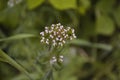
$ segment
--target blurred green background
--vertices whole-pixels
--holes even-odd
[[[89,80],[120,80],[120,0],[0,0],[0,56],[0,80],[30,80],[25,74],[27,74],[33,78],[33,80]],[[44,56],[49,52],[46,47],[44,50],[44,45],[40,44],[40,38],[39,33],[44,30],[44,26],[49,26],[54,23],[60,23],[65,26],[69,26],[75,29],[77,39],[70,42],[67,47],[62,53],[64,56],[64,61],[62,70],[50,72],[49,68],[48,63],[44,63]],[[48,79],[52,76],[53,74],[53,79]]]

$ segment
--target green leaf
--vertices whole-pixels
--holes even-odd
[[[70,9],[70,8],[75,9],[77,5],[76,2],[77,4],[76,0],[49,0],[52,5],[56,8],[61,10]]]
[[[90,9],[90,0],[79,0],[80,2],[80,6],[79,4],[78,10],[81,14],[85,14],[88,9],[89,7]]]
[[[112,46],[107,44],[97,43],[95,43],[91,46],[99,49],[108,50],[106,51],[111,51],[112,50]]]
[[[110,51],[112,50],[112,46],[110,45],[99,43],[92,43],[88,41],[84,40],[80,40],[76,39],[77,40],[73,40],[69,43],[72,44],[80,46],[83,46],[92,47],[105,50]]]
[[[97,34],[108,35],[110,35],[114,32],[115,28],[113,21],[109,16],[105,15],[97,15],[96,26],[96,30]]]
[[[120,4],[119,6],[113,13],[115,20],[118,26],[120,27]]]
[[[14,6],[16,7],[8,8],[0,12],[0,23],[4,24],[6,28],[7,27],[8,29],[8,27],[12,28],[16,28],[19,23],[20,19],[20,17],[21,7],[19,6]]]
[[[78,40],[73,40],[69,43],[82,46],[89,46],[87,47],[91,46],[91,43],[87,41],[83,40],[80,40],[76,39]]]
[[[111,1],[105,0],[99,0],[97,3],[95,8],[97,9],[95,10],[98,10],[103,13],[107,13],[112,12],[113,8],[114,4],[115,6],[116,0],[109,0]]]
[[[0,38],[0,42],[4,41],[15,40],[27,38],[34,37],[38,37],[32,34],[18,34],[10,37],[9,37],[1,39]]]
[[[31,77],[30,77],[28,72],[21,66],[14,60],[5,53],[0,49],[0,61],[8,63],[16,68],[23,73],[31,79],[29,80],[32,80]]]
[[[45,0],[27,0],[27,5],[30,10],[31,10],[41,5],[44,1]]]

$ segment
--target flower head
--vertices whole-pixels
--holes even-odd
[[[53,24],[49,27],[45,27],[45,30],[41,32],[40,33],[41,37],[41,41],[40,42],[48,44],[48,45],[51,44],[54,46],[63,46],[66,42],[67,40],[71,40],[77,37],[75,35],[75,30],[73,29],[71,29],[71,27],[64,28],[64,26],[59,23],[57,24]]]

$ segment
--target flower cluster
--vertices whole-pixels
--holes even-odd
[[[63,58],[64,58],[61,54],[57,59],[54,55],[50,61],[50,64],[53,64],[57,62],[63,62]]]
[[[51,27],[45,27],[45,31],[41,32],[40,33],[41,37],[41,41],[40,42],[48,44],[48,45],[51,44],[54,46],[64,46],[62,45],[66,43],[66,40],[73,40],[71,39],[76,38],[75,33],[74,34],[75,30],[70,28],[71,27],[64,28],[64,26],[59,23],[57,24],[52,24]]]

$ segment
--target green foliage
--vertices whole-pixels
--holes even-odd
[[[98,14],[100,15],[97,16],[96,25],[96,31],[98,34],[109,35],[113,34],[113,33],[115,29],[113,21],[109,16],[105,15]]]
[[[5,54],[1,49],[0,51],[0,61],[6,62],[10,64],[19,70],[23,73],[25,73],[31,80],[31,77],[30,77],[28,72],[23,68],[14,60],[7,55],[6,56],[6,52]]]
[[[91,3],[90,4],[90,0],[79,0],[79,3],[78,10],[81,14],[85,14],[86,12],[90,7]]]
[[[113,5],[114,6],[116,2],[116,0],[110,0],[112,1],[104,0],[99,0],[97,4],[96,5],[96,10],[100,11],[102,13],[106,14],[112,12],[113,8],[114,9]]]
[[[15,40],[27,38],[32,37],[38,37],[32,34],[19,34],[17,35],[13,35],[15,36],[8,37],[4,39],[0,39],[0,42],[4,41]]]
[[[52,5],[56,8],[61,10],[70,9],[75,9],[76,7],[76,2],[77,4],[76,0],[70,0],[72,1],[66,0],[49,0]]]
[[[6,9],[2,11],[1,11],[0,16],[1,18],[0,17],[0,22],[7,26],[9,26],[13,28],[14,28],[19,24],[20,14],[21,8],[19,6],[15,6],[17,7],[13,7],[12,9]]]
[[[27,5],[30,10],[35,8],[41,5],[44,1],[45,0],[33,0],[35,1],[31,0],[27,0]]]
[[[96,48],[105,50],[110,51],[112,50],[112,46],[110,45],[97,43],[93,43],[83,40],[74,40],[69,43],[72,44],[73,44],[81,46],[94,47]]]
[[[0,11],[4,9],[5,7],[6,9],[7,4],[7,0],[0,0]]]
[[[119,0],[0,0],[0,63],[0,80],[57,80],[120,80],[120,23],[120,9]],[[40,42],[39,33],[43,30],[45,26],[49,26],[52,24],[56,24],[60,23],[64,25],[64,27],[70,26],[70,27],[75,29],[75,33],[78,38],[68,42],[67,42],[65,46],[61,48],[59,47],[54,48],[50,46],[47,46],[41,43]],[[50,62],[51,59],[54,55],[58,60],[60,55],[64,55],[63,63],[56,62],[58,63],[51,65]],[[12,6],[7,2],[11,1]]]
[[[115,20],[119,28],[120,26],[120,6],[118,6],[116,10],[115,8],[115,11],[113,13]]]

